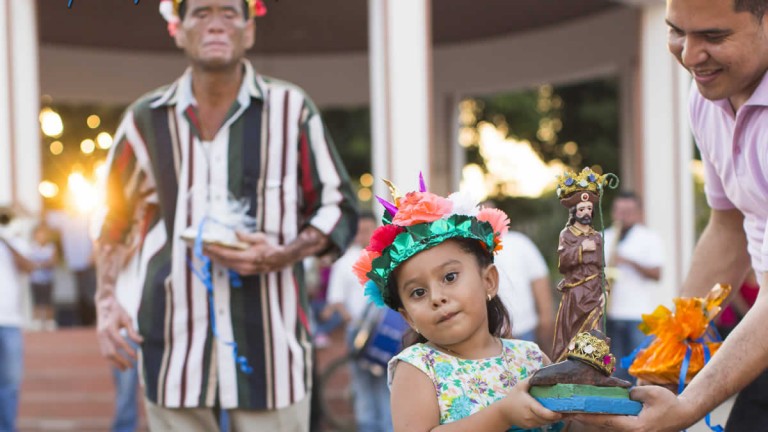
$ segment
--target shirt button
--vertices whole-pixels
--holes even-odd
[[[219,309],[218,311],[218,315],[220,316],[224,316],[224,311],[223,309]]]

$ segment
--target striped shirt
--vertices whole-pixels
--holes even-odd
[[[251,200],[250,213],[256,218],[256,230],[264,233],[275,244],[288,244],[309,224],[327,235],[334,246],[343,252],[356,231],[356,214],[350,182],[315,105],[297,86],[255,74],[249,62],[244,62],[244,81],[224,123],[211,141],[202,141],[189,69],[175,83],[145,95],[126,110],[108,159],[107,194],[108,210],[100,231],[101,241],[115,243],[134,241],[138,244],[136,296],[140,296],[138,309],[132,311],[144,340],[141,352],[141,369],[148,400],[165,407],[213,407],[218,393],[222,409],[279,409],[304,399],[311,389],[311,346],[303,268],[300,262],[281,271],[241,278],[242,287],[231,286],[228,270],[213,263],[211,270],[213,284],[212,307],[204,284],[195,277],[187,262],[200,266],[192,251],[179,235],[186,227],[198,225],[209,207],[219,208],[227,202],[227,194]],[[236,363],[230,341],[234,341],[254,371],[244,374]],[[214,322],[219,338],[212,336]]]

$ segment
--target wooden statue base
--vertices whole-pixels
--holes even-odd
[[[545,407],[555,412],[612,414],[621,415],[636,415],[642,410],[642,404],[629,399],[629,390],[621,387],[603,387],[579,384],[557,384],[549,386],[532,386],[530,394]]]

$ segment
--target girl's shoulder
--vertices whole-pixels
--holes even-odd
[[[455,358],[439,351],[423,343],[417,343],[406,348],[392,358],[388,364],[388,382],[391,386],[398,362],[404,362],[410,364],[423,372],[434,381],[435,368],[440,369],[441,365],[455,361]]]
[[[433,366],[436,361],[448,361],[453,358],[435,349],[424,343],[417,343],[404,349],[393,358],[390,363],[397,361],[404,361],[422,369],[426,367]]]

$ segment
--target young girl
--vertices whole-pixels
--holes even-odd
[[[540,428],[558,421],[562,416],[545,408],[528,394],[529,386],[525,379],[549,361],[535,343],[504,338],[510,329],[506,311],[497,295],[498,273],[493,263],[493,252],[501,249],[501,238],[506,231],[508,218],[498,209],[479,209],[460,194],[454,194],[446,199],[427,192],[422,179],[419,191],[399,197],[393,187],[394,204],[379,199],[385,207],[385,225],[377,229],[354,268],[372,302],[398,310],[417,334],[416,343],[403,350],[389,364],[393,423],[396,431],[504,431],[522,428]]]

